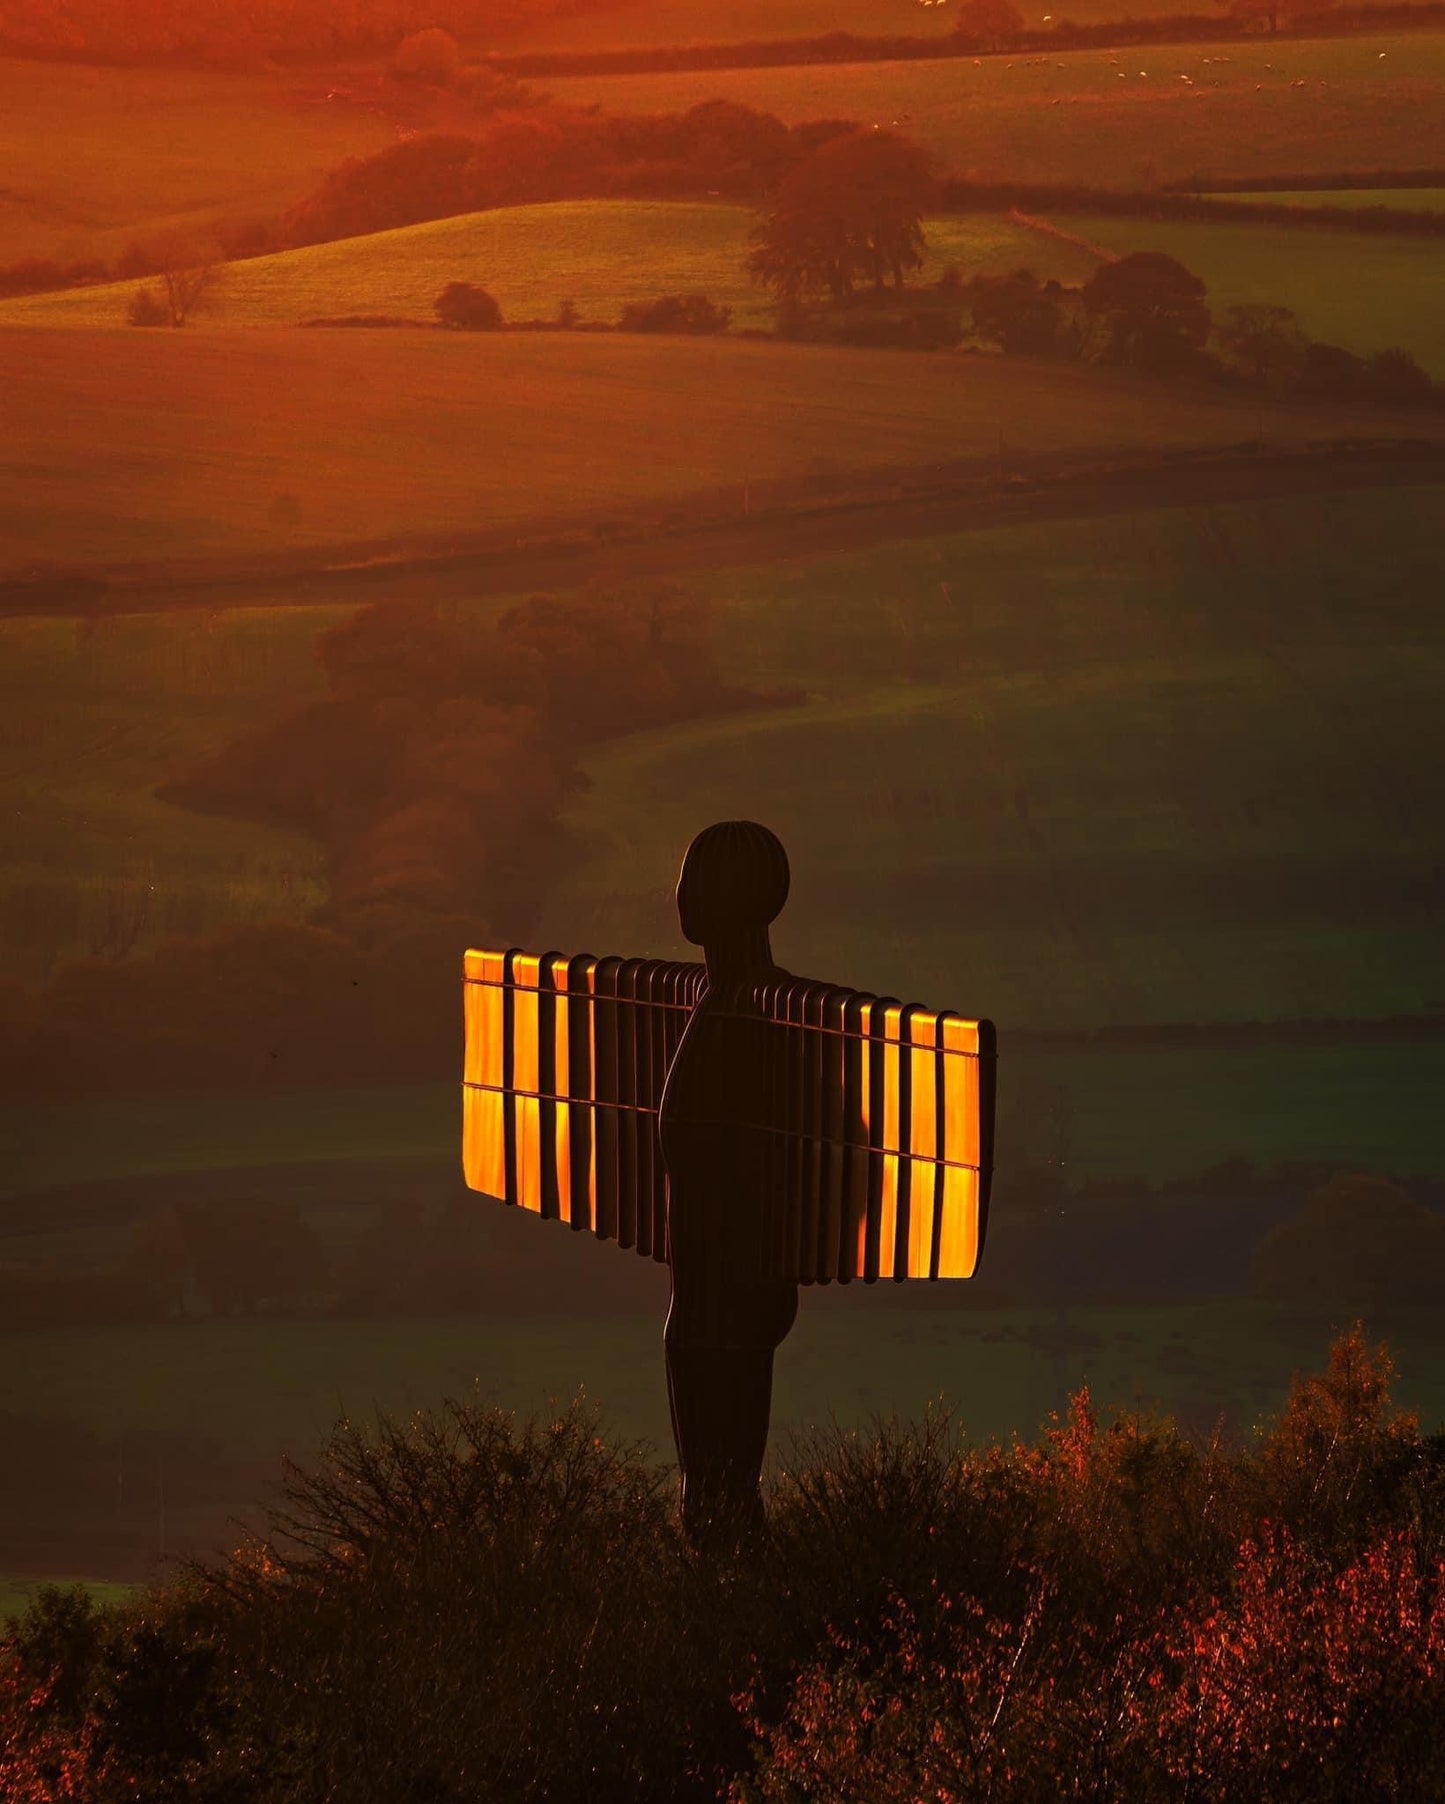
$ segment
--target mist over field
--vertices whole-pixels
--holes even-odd
[[[1384,1796],[1438,1795],[1440,1435],[1445,1423],[1445,966],[1441,962],[1445,539],[1445,30],[1438,7],[1088,0],[1050,15],[1007,0],[735,0],[705,15],[667,0],[333,0],[214,6],[23,0],[0,17],[0,1172],[0,1626],[0,1788],[26,1798],[830,1798],[1340,1796],[1342,1748]],[[997,1127],[983,1260],[968,1281],[808,1284],[774,1373],[764,1551],[731,1577],[698,1561],[679,1513],[662,1345],[669,1269],[467,1189],[462,1177],[462,953],[508,947],[692,961],[673,890],[694,834],[737,819],[770,826],[792,865],[771,951],[789,973],[997,1024]],[[563,1755],[559,1699],[574,1655],[618,1728]],[[1284,1673],[1287,1613],[1344,1661],[1301,1703]],[[1390,1609],[1417,1626],[1392,1667],[1360,1623]],[[135,1705],[153,1658],[167,1670],[173,1734]],[[242,1545],[284,1481],[291,1531]],[[1001,1496],[1017,1542],[969,1539]],[[367,1661],[376,1640],[410,1651],[386,1680]]]

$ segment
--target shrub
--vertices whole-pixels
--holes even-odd
[[[1346,400],[1355,398],[1359,394],[1362,382],[1363,360],[1347,349],[1320,341],[1311,341],[1304,348],[1300,362],[1298,385],[1301,393],[1317,398]]]
[[[627,332],[711,335],[726,331],[731,319],[731,308],[717,306],[702,294],[665,296],[649,302],[635,302],[625,306],[619,320],[619,329]]]
[[[1428,402],[1434,397],[1434,386],[1429,376],[1410,352],[1399,348],[1391,348],[1371,356],[1365,363],[1361,381],[1362,392],[1369,400],[1385,405],[1413,406]]]
[[[141,327],[162,327],[171,325],[171,313],[164,297],[151,288],[136,288],[127,306],[127,318],[129,325]]]
[[[1062,312],[1058,294],[1042,283],[1031,270],[1023,269],[1001,276],[975,278],[966,291],[975,330],[984,339],[997,345],[1007,355],[1052,355],[1058,348],[1062,326]]]
[[[465,282],[457,281],[448,284],[437,296],[433,304],[439,323],[446,329],[474,331],[497,330],[503,323],[501,309],[496,300],[481,287]]]
[[[334,1431],[312,1471],[289,1467],[280,1502],[236,1554],[137,1609],[100,1615],[78,1598],[46,1597],[0,1652],[0,1781],[26,1802],[123,1797],[391,1800],[733,1800],[733,1804],[918,1804],[918,1799],[1093,1800],[1320,1803],[1382,1797],[1431,1804],[1445,1783],[1445,1436],[1426,1441],[1389,1405],[1389,1358],[1354,1331],[1334,1344],[1327,1371],[1298,1379],[1276,1424],[1246,1449],[1187,1441],[1168,1420],[1128,1413],[1102,1423],[1084,1391],[1035,1445],[970,1447],[943,1413],[854,1433],[822,1432],[795,1446],[770,1494],[770,1536],[738,1560],[698,1561],[678,1532],[669,1479],[635,1448],[608,1449],[585,1409],[523,1422],[473,1403]],[[19,1789],[41,1770],[74,1774],[72,1792]]]
[[[208,1578],[235,1638],[251,1648],[259,1723],[281,1725],[337,1799],[545,1797],[566,1804],[613,1797],[660,1801],[710,1796],[691,1771],[701,1695],[711,1698],[712,1738],[730,1725],[716,1613],[689,1600],[713,1582],[693,1568],[673,1522],[663,1475],[633,1448],[607,1449],[591,1413],[575,1408],[554,1419],[520,1423],[500,1410],[457,1404],[402,1424],[339,1425],[313,1472],[291,1468],[266,1532]]]
[[[1206,282],[1173,258],[1161,252],[1134,252],[1097,269],[1081,291],[1084,310],[1099,322],[1103,336],[1101,351],[1105,360],[1164,372],[1189,364],[1207,342],[1212,322],[1205,300]]]
[[[391,61],[391,73],[399,80],[412,81],[434,86],[446,86],[455,79],[461,69],[461,58],[457,43],[450,33],[437,27],[431,27],[406,36],[397,47]]]

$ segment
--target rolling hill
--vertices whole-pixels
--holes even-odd
[[[748,207],[693,202],[601,200],[512,207],[460,216],[229,264],[206,302],[205,320],[230,325],[292,323],[311,317],[350,314],[402,315],[431,320],[433,298],[449,280],[475,281],[496,296],[507,319],[555,318],[560,301],[570,298],[585,318],[612,321],[626,303],[676,292],[700,292],[733,308],[736,325],[771,325],[772,300],[748,280],[745,265],[755,213]],[[1002,217],[980,215],[929,221],[927,281],[952,264],[968,272],[1003,272],[1025,261],[1064,281],[1084,280],[1097,262],[1085,252]],[[126,282],[0,302],[0,325],[110,326],[122,322],[137,283]]]

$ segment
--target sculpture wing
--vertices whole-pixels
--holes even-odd
[[[463,1162],[467,1185],[509,1204],[596,1234],[658,1261],[666,1261],[665,1180],[658,1143],[657,1116],[666,1074],[705,976],[702,965],[553,953],[536,956],[511,952],[467,951],[464,970],[465,1050],[463,1101]]]
[[[985,1241],[992,1168],[996,1042],[993,1024],[822,983],[792,981],[763,987],[752,1000],[755,1011],[769,1021],[769,1119],[762,1123],[775,1147],[768,1216],[773,1243],[764,1253],[765,1268],[804,1283],[972,1277]]]

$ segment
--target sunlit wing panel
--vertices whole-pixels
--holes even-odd
[[[996,1048],[993,1025],[828,985],[802,982],[761,988],[752,1004],[770,1024],[766,1117],[750,1124],[776,1142],[768,1179],[770,1191],[768,1269],[807,1283],[971,1277],[983,1253],[991,1176]]]
[[[760,1271],[806,1283],[971,1277],[977,1267],[985,1239],[992,1161],[995,1043],[992,1024],[802,979],[762,985],[734,1012],[766,1026],[762,1118],[729,1124],[762,1133],[768,1141],[766,1239],[757,1259]],[[468,952],[465,964],[464,1170],[469,1187],[662,1261],[666,1256],[666,1185],[656,1127],[665,1077],[706,977],[702,965],[512,952]]]
[[[656,1121],[666,1072],[701,986],[701,965],[513,951],[468,951],[464,965],[463,1168],[468,1186],[518,1208],[592,1232],[659,1261],[665,1260],[665,1181],[657,1144]]]

